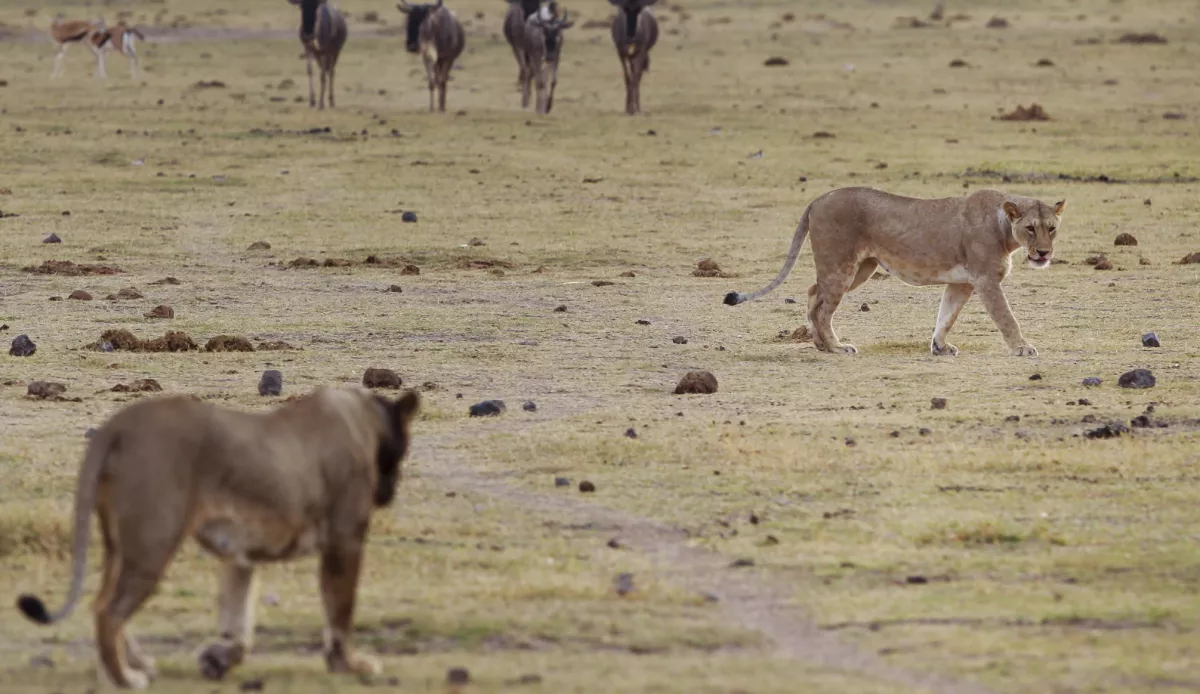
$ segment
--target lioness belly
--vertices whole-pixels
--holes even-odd
[[[193,536],[205,550],[222,560],[245,566],[257,563],[281,561],[298,558],[313,554],[321,547],[323,535],[322,528],[312,525],[299,525],[284,522],[276,518],[264,518],[262,513],[238,513],[236,509],[224,509],[218,513],[210,513],[196,524]]]
[[[877,263],[888,274],[897,278],[909,285],[918,286],[971,283],[972,279],[965,266],[957,265],[946,268],[920,268],[911,263],[896,259],[876,258]]]

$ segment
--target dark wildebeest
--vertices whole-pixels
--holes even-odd
[[[306,62],[310,96],[310,108],[318,105],[314,94],[313,73],[313,63],[315,59],[320,70],[321,92],[319,105],[322,110],[325,106],[326,80],[328,79],[330,108],[335,107],[334,90],[334,75],[336,63],[347,38],[348,33],[345,21],[341,13],[323,0],[288,0],[292,4],[300,6],[302,21],[300,31],[300,40],[305,50]]]
[[[504,20],[503,33],[513,53],[518,65],[519,72],[518,79],[518,89],[522,88],[525,82],[525,65],[522,52],[524,29],[526,20],[532,15],[538,11],[540,0],[508,0],[509,7]]]
[[[421,52],[427,74],[430,96],[430,112],[434,111],[434,91],[438,90],[437,110],[445,112],[447,82],[454,62],[465,48],[465,36],[462,26],[452,11],[443,6],[443,0],[437,0],[436,4],[409,5],[405,0],[400,0],[396,7],[403,13],[407,14],[406,33],[406,48],[411,53]]]
[[[631,115],[641,112],[640,99],[640,83],[643,75],[649,68],[649,53],[657,41],[658,35],[658,24],[649,8],[658,0],[608,0],[619,9],[612,26],[612,38],[622,64],[626,89],[626,112]]]
[[[557,82],[557,73],[564,36],[564,31],[575,23],[568,20],[568,14],[565,9],[561,18],[555,16],[552,3],[532,15],[526,20],[520,54],[523,59],[522,108],[527,107],[530,99],[530,84],[535,81],[537,88],[537,113],[548,114],[552,107],[554,92]]]

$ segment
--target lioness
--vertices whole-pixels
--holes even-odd
[[[971,293],[977,292],[1014,356],[1037,356],[1037,350],[1024,339],[1000,285],[1012,268],[1011,254],[1024,248],[1030,268],[1047,268],[1052,260],[1054,239],[1066,204],[1065,199],[1052,206],[1034,199],[984,189],[963,197],[926,200],[904,197],[865,187],[849,187],[828,192],[812,202],[802,216],[783,269],[767,287],[748,295],[732,292],[725,296],[724,303],[731,306],[766,295],[783,283],[793,269],[806,236],[811,232],[817,282],[808,289],[808,317],[813,329],[815,346],[820,350],[852,354],[858,351],[853,345],[841,343],[832,326],[833,315],[844,295],[870,278],[878,266],[912,286],[946,284],[931,342],[933,355],[956,355],[959,349],[945,340]]]
[[[326,617],[324,656],[330,672],[378,673],[379,662],[352,650],[352,623],[360,567],[372,509],[391,503],[409,441],[409,424],[420,403],[417,395],[409,391],[393,402],[360,388],[324,388],[265,413],[239,412],[182,395],[143,400],[116,413],[92,438],[80,471],[75,500],[70,594],[63,609],[51,615],[39,597],[22,594],[17,605],[30,620],[47,625],[68,617],[81,596],[93,507],[99,520],[105,550],[101,589],[95,603],[97,647],[102,670],[116,686],[143,689],[155,674],[153,660],[141,652],[124,625],[155,590],[174,554],[188,535],[222,561],[218,606],[220,639],[205,648],[199,658],[203,675],[218,680],[250,651],[254,630],[255,563],[293,559],[313,552],[320,555],[320,586]]]

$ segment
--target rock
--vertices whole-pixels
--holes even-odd
[[[1185,265],[1188,264],[1200,264],[1200,252],[1196,252],[1184,256],[1181,260],[1176,263],[1177,264]]]
[[[1138,241],[1132,234],[1126,233],[1121,233],[1115,238],[1114,243],[1115,246],[1138,246]]]
[[[474,237],[468,241],[468,246],[474,247],[485,246],[486,242],[481,239],[477,237]]]
[[[928,436],[932,434],[932,430],[928,428],[923,427],[918,430],[919,436]]]
[[[568,311],[568,307],[565,305],[558,305],[554,310],[554,312],[559,313],[564,313]]]
[[[579,483],[579,491],[582,493],[592,493],[596,491],[595,484],[589,481],[585,480]]]
[[[506,408],[505,403],[501,400],[486,400],[470,406],[469,411],[469,416],[475,417],[486,416],[496,416],[504,412]]]
[[[1142,345],[1145,347],[1151,347],[1156,348],[1161,346],[1158,337],[1155,332],[1150,332],[1142,336]]]
[[[965,60],[956,58],[950,61],[949,66],[951,68],[963,68],[968,67],[968,63]]]
[[[755,560],[748,558],[739,558],[732,562],[730,565],[731,568],[744,568],[751,567],[755,566]]]
[[[522,406],[522,410],[529,412],[533,412],[537,411],[537,406],[535,402],[531,401],[526,401]]]
[[[622,549],[624,546],[618,538],[614,537],[609,539],[607,543],[607,547],[614,549]]]
[[[43,239],[42,243],[47,244],[55,244],[62,243],[61,239],[56,233],[52,233],[44,239]]]
[[[637,439],[639,436],[637,431],[632,426],[625,431],[624,435],[626,438]]]
[[[599,287],[612,286],[616,283],[611,281],[606,280],[595,280],[590,283],[594,286]]]
[[[568,478],[559,476],[555,478],[555,486],[560,488],[563,487],[569,487],[571,484],[571,480]]]
[[[673,344],[680,344],[678,345],[688,344],[688,338],[681,336],[677,336],[672,339]]]
[[[1039,373],[1034,373],[1036,374],[1032,374],[1029,378],[1030,381],[1038,381],[1043,379],[1043,376]]]
[[[384,291],[391,293],[402,293],[402,287],[398,285],[392,284]]]
[[[634,590],[633,573],[621,573],[614,578],[614,588],[617,594],[623,597]]]
[[[90,301],[93,299],[92,295],[88,292],[84,290],[74,290],[68,295],[67,299],[71,300]]]
[[[706,371],[693,371],[684,375],[675,389],[674,394],[709,394],[716,393],[718,388],[717,378],[710,372]]]
[[[921,585],[928,584],[930,580],[926,577],[921,575],[912,575],[906,577],[905,582],[906,584],[915,585]]]
[[[985,24],[986,28],[993,29],[1007,28],[1010,26],[1009,22],[1004,17],[994,16]]]
[[[1100,386],[1102,383],[1102,379],[1095,377],[1085,377],[1082,381],[1082,385],[1090,387]]]
[[[1150,419],[1147,415],[1139,415],[1131,420],[1130,426],[1134,428],[1148,428],[1152,426],[1152,423]]]
[[[764,66],[770,67],[779,66],[788,66],[791,62],[783,57],[775,56],[767,58],[764,62]]]
[[[696,277],[705,277],[726,278],[731,276],[723,272],[715,261],[710,258],[705,258],[697,263],[697,268],[693,271],[692,275]]]
[[[645,326],[651,324],[651,321],[650,321],[646,319],[639,319],[634,322],[638,325],[642,325]]]
[[[67,389],[65,385],[61,383],[45,381],[33,381],[27,384],[27,396],[38,399],[51,400],[58,400]]]
[[[790,297],[784,299],[784,303],[787,304],[797,304],[796,299]]]
[[[633,271],[626,271],[619,274],[620,277],[627,278],[632,278],[636,277],[636,273]]]
[[[206,343],[205,351],[210,352],[251,352],[255,351],[253,346],[246,337],[221,334],[212,338]]]
[[[1124,424],[1113,422],[1092,430],[1085,432],[1085,437],[1089,439],[1107,439],[1119,437],[1121,435],[1130,431]]]
[[[931,403],[932,409],[940,410],[946,409],[948,402],[947,398],[935,397],[931,399]]]
[[[864,302],[860,306],[860,311],[863,312],[868,312],[871,310],[868,304]]]
[[[174,313],[173,308],[167,305],[157,305],[151,310],[143,314],[144,317],[150,319],[170,319],[174,318]]]
[[[95,428],[88,428],[84,433],[85,439],[92,439],[97,434],[99,430]]]
[[[1079,398],[1076,403],[1081,406],[1088,406],[1092,405],[1091,401],[1085,398]]]
[[[1134,369],[1123,374],[1119,377],[1118,384],[1121,387],[1127,388],[1144,389],[1156,386],[1156,380],[1152,373],[1149,369]]]
[[[262,678],[256,678],[243,681],[240,685],[240,691],[255,692],[260,692],[264,690],[265,683]]]
[[[1005,422],[1020,422],[1020,415],[1010,415],[1005,417]]]
[[[23,334],[13,339],[10,348],[9,355],[19,357],[27,357],[33,355],[36,351],[36,345],[27,335]]]
[[[399,389],[402,385],[402,379],[395,371],[385,368],[376,368],[372,367],[366,369],[362,377],[362,385],[373,389],[380,388]]]
[[[463,685],[470,682],[470,677],[469,672],[466,668],[458,667],[448,669],[447,674],[447,683],[451,685]]]
[[[847,447],[856,447],[856,440],[852,437],[846,436],[844,442]]]
[[[269,242],[260,240],[252,243],[248,246],[247,250],[252,251],[263,250],[267,250],[271,249],[271,245]]]
[[[283,386],[283,380],[281,372],[277,370],[268,370],[263,372],[258,387],[259,396],[277,396],[281,395]]]
[[[1100,271],[1109,270],[1113,269],[1112,263],[1105,257],[1101,257],[1094,266],[1094,269]]]
[[[401,216],[401,221],[404,223],[418,223],[418,218],[416,213],[412,211],[404,211]]]
[[[127,393],[148,392],[161,392],[163,389],[157,380],[150,378],[134,380],[127,384],[118,384],[111,389],[112,392],[123,392]]]
[[[144,298],[142,294],[135,288],[130,287],[120,289],[117,293],[106,296],[106,300],[114,301],[119,300],[134,300]]]

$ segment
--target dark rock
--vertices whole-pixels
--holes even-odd
[[[856,440],[852,437],[847,436],[845,439],[845,445],[848,447],[852,447],[856,446]]]
[[[52,233],[44,239],[43,239],[42,243],[47,244],[55,244],[62,243],[61,239],[56,233]]]
[[[398,285],[392,284],[387,288],[386,292],[393,293],[402,293],[402,287]]]
[[[931,399],[931,408],[937,410],[942,410],[947,408],[948,402],[947,398],[935,397]]]
[[[145,392],[161,392],[163,389],[158,381],[152,378],[134,380],[127,384],[118,384],[111,389],[112,392],[124,392],[128,393]]]
[[[716,393],[718,388],[717,378],[710,372],[706,371],[693,371],[684,375],[678,384],[674,392],[676,394],[709,394]]]
[[[568,307],[565,305],[558,305],[554,310],[554,312],[560,313],[564,313],[568,311]]]
[[[1085,377],[1082,382],[1082,385],[1091,387],[1098,386],[1102,384],[1102,379],[1095,377]]]
[[[144,317],[150,319],[169,319],[174,318],[174,311],[172,307],[160,304],[156,306],[150,311],[143,314]]]
[[[362,379],[362,386],[369,388],[382,388],[397,389],[401,387],[402,383],[402,379],[395,371],[385,368],[378,368],[370,367],[365,370]]]
[[[1091,401],[1085,398],[1079,398],[1077,402],[1079,406],[1088,406],[1092,405]]]
[[[271,249],[271,244],[268,242],[259,240],[254,242],[248,246],[247,250],[251,251],[262,250],[267,250]]]
[[[590,283],[594,286],[599,287],[612,286],[616,283],[608,280],[595,280]]]
[[[1155,332],[1150,332],[1142,336],[1142,345],[1145,347],[1151,347],[1156,348],[1161,346],[1158,337]]]
[[[928,436],[932,434],[932,430],[928,428],[923,427],[918,430],[919,436]]]
[[[1121,233],[1114,239],[1114,245],[1119,246],[1138,246],[1138,241],[1132,234],[1126,233]]]
[[[65,385],[57,382],[41,381],[33,381],[27,384],[27,396],[38,399],[54,400],[58,400],[67,389]]]
[[[1043,379],[1043,376],[1039,373],[1034,373],[1036,374],[1032,374],[1029,378],[1030,381],[1038,381]]]
[[[634,590],[634,577],[632,573],[621,573],[613,580],[614,589],[619,596],[624,596]]]
[[[614,537],[609,539],[607,543],[607,547],[614,549],[620,549],[624,547],[624,546],[619,539]]]
[[[863,312],[868,312],[871,310],[868,304],[864,302],[860,306],[860,311]]]
[[[94,428],[88,428],[84,433],[85,439],[91,439],[98,433],[98,429]]]
[[[1153,425],[1148,415],[1143,414],[1131,419],[1130,426],[1134,428],[1149,428]]]
[[[27,357],[33,355],[36,351],[36,345],[27,335],[23,334],[13,338],[9,352],[10,356],[23,357]]]
[[[533,412],[537,411],[537,406],[535,402],[531,401],[526,401],[522,406],[522,410],[529,412]]]
[[[921,585],[928,584],[929,582],[928,578],[924,576],[918,575],[906,576],[905,583],[912,585]]]
[[[787,66],[791,63],[789,60],[783,57],[775,56],[767,58],[764,62],[764,66],[772,67],[777,66]]]
[[[1010,415],[1005,418],[1005,422],[1020,422],[1020,415]]]
[[[677,336],[672,339],[673,344],[680,344],[678,345],[688,344],[688,338],[681,336]]]
[[[263,678],[256,678],[244,681],[240,685],[240,691],[255,692],[263,691],[265,684]]]
[[[92,295],[88,292],[84,290],[74,290],[68,295],[67,299],[71,300],[90,301],[93,299]]]
[[[450,668],[447,672],[447,683],[451,685],[463,685],[470,682],[470,676],[469,672],[466,668],[458,667]]]
[[[1119,387],[1142,389],[1156,386],[1156,380],[1151,371],[1147,369],[1135,369],[1122,374],[1119,378],[1118,383]]]
[[[592,493],[596,491],[595,484],[589,481],[585,480],[579,484],[579,491],[582,493]]]
[[[501,400],[486,400],[470,406],[469,411],[469,416],[475,417],[486,416],[495,416],[504,412],[506,408],[505,403]]]
[[[784,303],[787,304],[794,304],[796,303],[796,299],[788,297],[790,298],[784,298]]]
[[[755,565],[755,560],[748,558],[738,558],[729,565],[733,568],[740,568],[751,567]]]
[[[1105,425],[1096,429],[1090,430],[1085,433],[1085,437],[1089,439],[1106,439],[1115,438],[1125,433],[1128,433],[1129,429],[1123,424],[1114,422]]]
[[[268,370],[263,372],[258,387],[258,391],[261,396],[277,396],[281,394],[283,386],[283,380],[281,372],[277,370]]]
[[[625,431],[624,436],[628,438],[635,439],[639,438],[638,432],[632,426]]]
[[[559,476],[555,478],[555,487],[569,487],[571,484],[571,480],[568,478]]]
[[[414,223],[418,222],[418,218],[416,213],[412,211],[404,211],[401,216],[401,221],[405,223]]]
[[[644,319],[638,319],[635,324],[642,325],[649,325],[652,323],[648,320]]]

